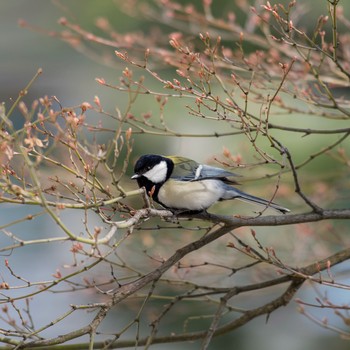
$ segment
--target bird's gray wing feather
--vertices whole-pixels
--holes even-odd
[[[232,183],[236,183],[235,181],[231,181],[226,178],[236,177],[240,176],[238,175],[223,169],[206,165],[199,164],[194,161],[189,160],[187,161],[178,162],[175,167],[174,171],[171,177],[175,179],[180,179],[184,181],[195,181],[207,179],[220,179],[227,182]]]
[[[211,178],[221,178],[234,177],[238,177],[239,175],[217,167],[214,167],[206,165],[201,165],[202,169],[197,169],[198,173],[198,177],[194,180],[200,179]]]

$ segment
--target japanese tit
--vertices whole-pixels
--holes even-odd
[[[145,187],[147,194],[164,207],[172,211],[179,212],[199,212],[205,210],[218,201],[224,200],[237,199],[270,207],[284,214],[290,211],[289,210],[270,201],[253,196],[243,192],[231,186],[238,183],[232,178],[238,175],[220,168],[199,164],[193,160],[181,157],[147,154],[140,157],[137,161],[134,168],[134,174],[131,178],[136,179],[140,188]]]

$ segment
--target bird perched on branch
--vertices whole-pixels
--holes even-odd
[[[270,207],[283,214],[289,212],[288,209],[269,201],[243,192],[232,186],[238,184],[233,178],[238,176],[238,175],[220,168],[197,163],[196,161],[182,157],[147,154],[140,157],[137,161],[134,168],[134,174],[131,178],[136,179],[140,188],[145,187],[147,194],[164,207],[172,211],[179,212],[199,212],[205,210],[218,201],[236,199],[259,204],[266,207]]]

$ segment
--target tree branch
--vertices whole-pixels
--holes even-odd
[[[56,345],[82,336],[91,332],[91,324],[100,323],[110,309],[154,281],[158,280],[163,274],[188,254],[199,249],[231,231],[241,226],[257,226],[284,225],[330,219],[344,219],[350,217],[350,209],[342,210],[326,210],[321,213],[311,213],[290,215],[247,218],[236,218],[207,214],[199,214],[195,217],[218,222],[224,222],[223,226],[193,242],[186,245],[178,250],[158,267],[149,273],[138,279],[122,286],[113,292],[111,298],[99,311],[90,325],[58,337],[30,342],[19,348],[32,348]],[[277,279],[278,283],[292,282],[286,291],[278,298],[258,308],[246,311],[241,317],[217,329],[215,323],[211,332],[204,331],[166,337],[156,337],[152,340],[152,344],[172,342],[195,340],[224,334],[243,325],[252,319],[264,314],[269,314],[276,309],[287,304],[302,284],[310,276],[328,268],[329,263],[333,266],[350,258],[350,248],[302,268],[295,269],[295,273]],[[225,302],[234,296],[251,288],[235,287],[228,290],[223,298]],[[135,346],[135,340],[130,341],[114,341],[109,345],[117,348]],[[138,340],[138,347],[147,344],[148,338]],[[265,283],[262,287],[273,286],[277,282],[273,280]],[[94,343],[96,348],[103,347],[100,343]]]

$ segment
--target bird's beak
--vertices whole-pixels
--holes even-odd
[[[135,175],[131,176],[131,179],[136,180],[134,179],[138,179],[141,175],[137,174],[133,174]]]

